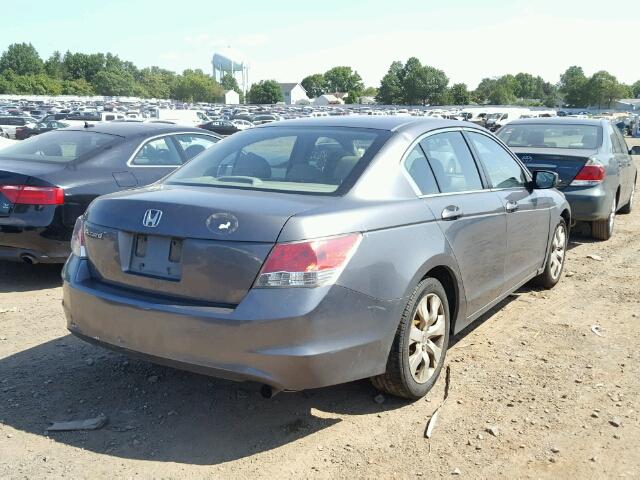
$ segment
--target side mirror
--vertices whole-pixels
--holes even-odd
[[[532,185],[534,189],[549,189],[557,187],[559,181],[559,177],[557,173],[551,171],[543,170],[536,170],[532,172],[533,178]]]
[[[629,151],[629,155],[640,155],[640,145],[634,145]]]

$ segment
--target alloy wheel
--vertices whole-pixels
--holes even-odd
[[[564,225],[558,225],[555,232],[552,243],[552,249],[550,257],[550,272],[551,276],[554,280],[558,278],[562,270],[566,251],[566,230]]]
[[[612,205],[612,209],[608,218],[609,226],[609,232],[613,232],[615,220],[616,208],[616,199],[614,198]]]
[[[417,383],[425,383],[432,377],[440,361],[444,345],[446,320],[445,319],[445,311],[442,299],[436,293],[430,293],[421,299],[415,311],[411,327],[409,342],[409,366],[412,377]]]

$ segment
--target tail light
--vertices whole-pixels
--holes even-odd
[[[604,166],[595,160],[590,158],[578,173],[569,186],[592,186],[597,185],[603,182],[606,176]]]
[[[71,239],[71,250],[74,255],[82,258],[86,257],[85,243],[84,226],[84,220],[82,216],[76,220],[73,232]]]
[[[0,191],[12,204],[41,205],[60,205],[64,204],[64,189],[57,187],[40,187],[20,185],[0,185]]]
[[[317,287],[334,283],[352,256],[361,240],[362,235],[357,233],[335,237],[331,237],[300,242],[276,244],[267,258],[255,283],[255,287],[263,288],[284,287]]]

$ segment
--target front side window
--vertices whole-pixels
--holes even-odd
[[[139,166],[176,166],[182,164],[182,160],[176,147],[169,137],[161,137],[147,142],[138,152],[134,158],[132,164]]]
[[[422,195],[425,195],[439,193],[438,187],[433,173],[426,157],[422,149],[419,145],[416,145],[408,155],[404,163],[405,168],[419,189]]]
[[[420,142],[434,173],[441,192],[450,193],[479,190],[483,188],[477,167],[465,140],[460,132],[447,132],[429,136]]]
[[[485,135],[477,133],[469,132],[468,135],[485,169],[493,188],[510,188],[521,187],[525,185],[527,181],[526,175],[520,166],[503,147],[494,140]]]
[[[601,127],[594,125],[568,124],[526,124],[508,124],[498,133],[498,137],[510,147],[547,148],[582,149],[596,149],[602,144],[602,131]]]
[[[190,163],[167,178],[166,183],[274,190],[290,192],[323,193],[327,194],[336,192],[356,169],[370,160],[391,133],[383,131],[366,129],[331,127],[274,127],[248,130],[233,135],[196,158]]]

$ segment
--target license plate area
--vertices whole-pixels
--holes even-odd
[[[175,238],[150,235],[138,234],[134,236],[129,267],[129,273],[170,280],[179,281],[181,277],[182,267],[182,252],[183,240]]]

